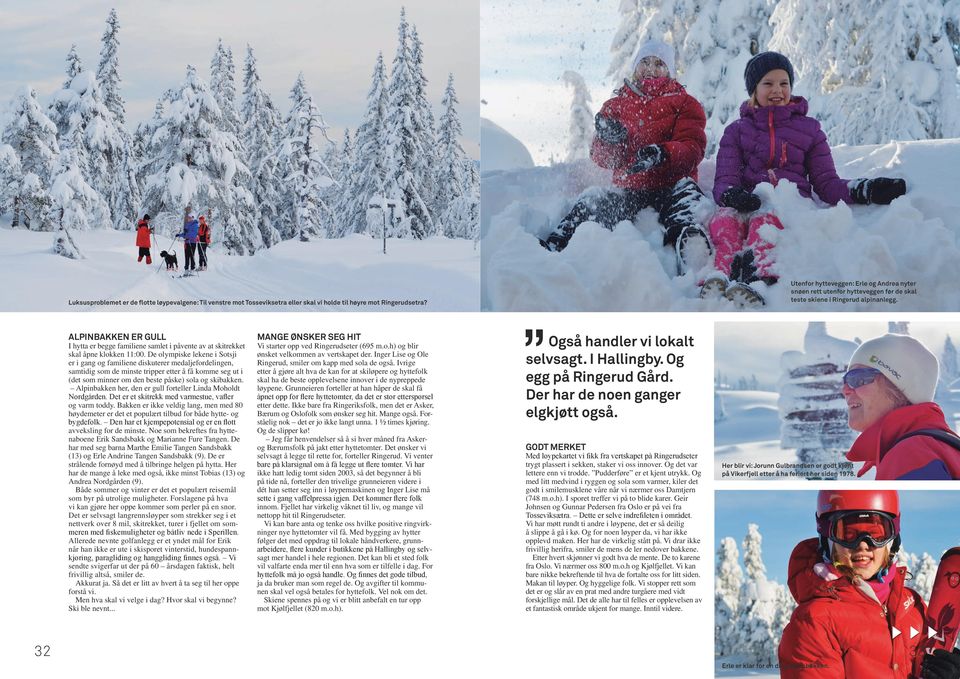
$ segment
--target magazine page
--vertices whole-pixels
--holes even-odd
[[[191,324],[170,323],[170,314],[96,314],[9,314],[14,326],[31,330],[4,334],[3,356],[47,356],[45,361],[6,361],[7,372],[19,389],[4,394],[5,420],[10,422],[11,489],[4,497],[5,531],[30,567],[7,560],[3,572],[16,625],[6,637],[4,655],[21,676],[60,676],[72,666],[95,664],[99,676],[126,676],[134,666],[154,677],[188,665],[190,673],[305,670],[317,666],[352,676],[434,676],[524,672],[535,675],[614,674],[671,666],[677,655],[637,641],[673,630],[709,640],[710,562],[709,428],[689,427],[691,413],[709,414],[710,326],[697,318],[665,319],[660,327],[623,323],[621,317],[574,315],[550,318],[477,314],[405,315],[228,314],[191,316]],[[711,656],[704,652],[690,662],[708,673]]]
[[[633,2],[372,0],[365,3],[86,3],[10,0],[0,25],[0,353],[7,386],[0,398],[9,484],[2,501],[7,632],[0,640],[3,674],[17,677],[326,674],[351,677],[622,676],[959,678],[960,538],[954,529],[960,468],[957,337],[960,211],[954,166],[960,137],[960,13],[955,3]]]

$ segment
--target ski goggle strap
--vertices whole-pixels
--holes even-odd
[[[850,369],[843,375],[843,384],[852,389],[856,389],[873,382],[882,374],[880,370],[868,367]]]
[[[830,517],[827,537],[831,541],[849,549],[856,549],[862,541],[874,548],[882,547],[892,542],[897,536],[897,529],[893,517],[885,513],[873,511],[852,511],[836,513]]]

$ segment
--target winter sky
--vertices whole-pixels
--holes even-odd
[[[565,154],[572,90],[563,84],[562,75],[567,70],[577,71],[584,77],[593,97],[592,110],[596,110],[615,88],[606,71],[611,60],[610,45],[619,24],[618,3],[610,0],[481,0],[481,91],[483,103],[480,114],[501,126],[525,144],[537,164],[547,164],[551,156],[560,161]]]
[[[736,539],[742,558],[742,542],[750,523],[757,523],[762,537],[762,552],[768,578],[786,585],[787,566],[792,549],[803,539],[816,536],[815,517],[817,489],[809,491],[719,491],[715,493],[716,504],[714,549],[725,536]],[[901,491],[901,533],[905,550],[919,556],[925,551],[938,560],[944,550],[960,544],[960,535],[955,518],[960,512],[960,493],[949,491]]]
[[[20,86],[30,83],[45,104],[64,81],[65,57],[74,42],[85,68],[96,69],[105,22],[111,8],[117,9],[120,26],[119,68],[129,125],[150,118],[159,95],[183,80],[187,64],[194,64],[203,78],[209,78],[209,64],[219,37],[232,49],[237,70],[237,93],[242,94],[242,69],[248,42],[254,49],[262,84],[283,114],[289,109],[289,92],[300,71],[335,140],[340,138],[344,127],[356,130],[362,116],[377,52],[382,50],[388,70],[395,54],[400,7],[405,5],[409,22],[416,26],[424,46],[424,71],[429,82],[427,94],[439,118],[440,102],[449,73],[453,72],[463,126],[465,150],[476,159],[479,153],[478,2],[439,2],[435,0],[374,0],[308,3],[291,0],[260,2],[228,0],[169,0],[149,3],[130,0],[5,0],[0,8],[0,107],[5,107]]]
[[[787,323],[780,322],[764,323],[721,323],[716,324],[715,337],[716,369],[735,383],[738,378],[756,375],[762,387],[766,389],[774,389],[781,376],[780,357],[784,351],[793,350],[803,351],[803,340],[808,324],[803,322]],[[939,357],[942,352],[946,335],[950,335],[955,344],[960,340],[960,324],[909,323],[909,334],[922,341]],[[859,338],[864,341],[888,332],[888,320],[867,322],[841,322],[828,320],[825,325],[829,335],[843,339]]]

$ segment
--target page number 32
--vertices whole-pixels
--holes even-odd
[[[35,657],[49,657],[51,649],[49,645],[35,645],[34,648],[34,653]]]

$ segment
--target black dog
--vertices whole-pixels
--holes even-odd
[[[179,270],[177,257],[175,253],[169,253],[166,251],[161,251],[160,255],[166,263],[166,270]]]

